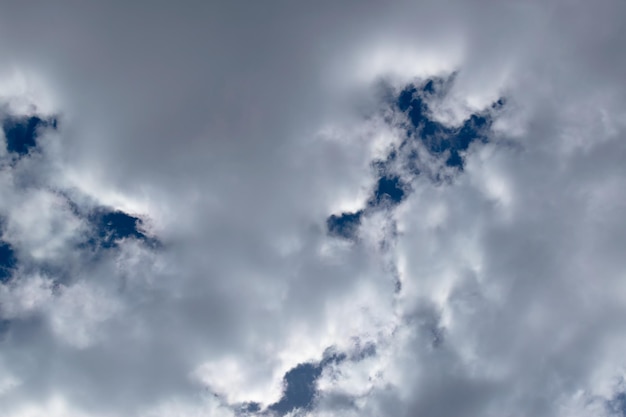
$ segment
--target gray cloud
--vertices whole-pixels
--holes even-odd
[[[318,380],[312,415],[553,416],[620,415],[615,405],[623,388],[624,249],[626,237],[623,221],[625,99],[624,6],[618,2],[484,2],[320,2],[308,4],[220,2],[179,4],[91,5],[70,2],[2,5],[0,16],[0,97],[7,113],[57,115],[60,129],[42,135],[38,151],[15,162],[2,149],[0,167],[2,239],[12,245],[19,260],[11,280],[0,285],[0,383],[0,416],[97,416],[234,415],[241,402],[256,401],[264,408],[280,399],[284,373],[301,363],[318,363],[329,346],[349,354],[363,345],[375,346],[374,353],[327,366]],[[328,236],[327,216],[364,209],[378,180],[372,162],[406,139],[405,116],[389,103],[388,91],[396,94],[410,82],[457,73],[448,93],[431,101],[432,117],[451,125],[505,97],[506,104],[496,116],[486,144],[474,143],[466,150],[464,172],[449,171],[450,182],[437,183],[394,166],[410,191],[397,206],[366,212],[354,241]],[[104,206],[142,217],[147,231],[163,244],[157,248],[131,236],[102,251],[81,247],[94,226],[84,214]],[[425,158],[422,162],[439,171],[442,161]]]

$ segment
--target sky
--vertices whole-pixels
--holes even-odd
[[[0,417],[460,417],[626,417],[626,144],[626,3],[620,0],[449,0],[306,2],[179,1],[91,2],[35,0],[0,4]]]

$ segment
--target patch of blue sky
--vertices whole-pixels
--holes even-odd
[[[293,368],[286,373],[283,379],[284,389],[281,399],[277,402],[269,406],[268,410],[272,411],[280,415],[284,415],[297,409],[309,410],[313,405],[317,391],[316,383],[322,372],[325,367],[333,363],[337,363],[346,359],[346,354],[332,353],[327,355],[318,363],[302,363]]]
[[[7,151],[22,156],[28,154],[29,151],[37,146],[37,140],[42,130],[48,128],[57,129],[58,123],[57,118],[43,119],[37,116],[32,116],[28,117],[7,117],[3,120],[2,127],[6,140]]]
[[[410,176],[419,176],[422,172],[419,163],[419,149],[425,148],[431,157],[442,158],[446,166],[464,171],[464,154],[474,142],[484,143],[488,141],[487,133],[492,123],[492,116],[488,110],[470,115],[460,127],[450,127],[432,119],[428,101],[438,99],[445,95],[452,84],[455,74],[450,77],[430,79],[419,85],[409,84],[396,96],[391,101],[398,110],[406,114],[409,122],[406,133],[407,137],[398,148],[392,148],[384,159],[374,161],[372,168],[378,175],[376,185],[364,208],[354,212],[345,212],[329,216],[326,221],[327,228],[329,235],[351,240],[355,239],[363,216],[375,210],[392,207],[401,203],[411,190],[406,181],[410,181]],[[398,163],[403,165],[409,177],[402,178],[397,172]],[[497,110],[506,104],[504,99],[500,99],[491,106],[491,110]],[[432,173],[433,180],[441,179],[440,172]],[[418,140],[424,148],[412,146]]]
[[[355,239],[357,230],[360,225],[364,210],[360,210],[354,213],[346,212],[336,215],[332,215],[328,217],[326,223],[329,234],[333,236],[348,239]]]
[[[17,264],[17,260],[12,246],[7,243],[3,241],[0,241],[0,282],[5,282],[10,279],[11,275]]]
[[[116,247],[121,239],[133,238],[142,241],[151,245],[156,245],[156,240],[147,236],[140,230],[142,222],[140,219],[118,210],[111,210],[99,209],[96,213],[91,215],[90,219],[95,230],[95,236],[91,239],[89,243],[94,246],[106,249]]]

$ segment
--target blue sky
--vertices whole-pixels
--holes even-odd
[[[525,2],[400,0],[392,2],[209,2],[106,4],[40,3],[0,5],[0,326],[0,417],[339,416],[613,417],[625,415],[626,345],[625,228],[626,174],[625,4],[611,0],[589,3],[554,0]]]

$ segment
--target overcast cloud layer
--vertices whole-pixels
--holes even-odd
[[[321,1],[313,2],[102,2],[3,2],[0,6],[0,112],[4,125],[0,161],[0,417],[242,416],[249,415],[483,417],[626,416],[626,87],[626,3],[620,0],[580,1]],[[457,151],[462,163],[445,162],[454,150],[435,151],[423,140],[430,124],[414,125],[410,110],[397,103],[402,92],[424,100],[428,120],[448,133],[460,129],[472,114],[486,118],[480,137]],[[8,123],[38,116],[37,143],[15,152]],[[380,178],[388,178],[388,197],[382,198]],[[440,84],[432,93],[422,87],[432,78]]]

